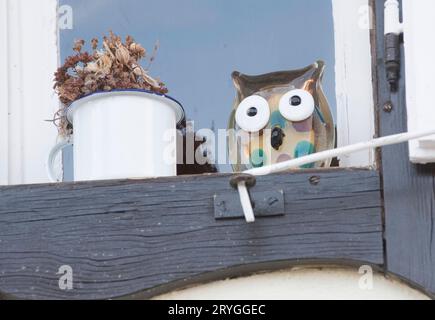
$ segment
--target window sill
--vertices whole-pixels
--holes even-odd
[[[150,297],[187,284],[305,263],[360,264],[383,265],[382,218],[382,206],[379,172],[361,169],[330,169],[301,171],[259,177],[254,191],[283,190],[286,214],[280,216],[259,218],[254,224],[247,224],[244,219],[214,220],[214,195],[233,194],[236,198],[238,193],[229,186],[229,175],[210,175],[144,180],[110,181],[0,187],[0,255],[2,278],[0,290],[6,297],[25,299],[104,299],[122,297]],[[58,268],[67,264],[73,268],[74,290],[63,291],[58,288]]]

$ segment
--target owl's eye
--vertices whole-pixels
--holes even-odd
[[[313,97],[308,91],[300,89],[296,89],[288,92],[280,99],[279,109],[281,113],[287,120],[295,122],[299,122],[303,121],[307,119],[312,115],[315,110],[315,102]]]
[[[262,97],[257,95],[253,95],[243,100],[238,107],[236,112],[235,119],[238,125],[242,130],[253,133],[261,130],[268,124],[270,117],[270,112],[269,105],[266,99]]]

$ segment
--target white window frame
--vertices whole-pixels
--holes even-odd
[[[48,182],[46,171],[46,160],[49,149],[56,143],[57,131],[53,124],[45,120],[53,118],[54,113],[59,107],[58,99],[53,91],[53,75],[58,65],[57,0],[0,0],[0,7],[0,179],[0,185],[40,183]]]
[[[403,24],[405,55],[406,77],[407,106],[408,122],[408,131],[412,132],[420,130],[428,130],[434,128],[435,118],[435,105],[433,102],[433,95],[435,91],[435,82],[433,78],[435,74],[435,66],[433,62],[435,47],[434,41],[432,41],[435,28],[435,21],[434,17],[435,7],[435,1],[431,0],[403,0]],[[425,138],[411,141],[409,145],[410,160],[415,163],[420,163],[422,164],[435,162],[435,136]]]
[[[372,56],[370,38],[370,32],[373,26],[374,12],[370,6],[368,0],[332,0],[333,8],[335,35],[335,60],[337,111],[337,125],[338,147],[371,140],[375,135],[375,115],[372,74]],[[367,167],[374,166],[376,158],[374,150],[368,150],[340,157],[340,167]]]

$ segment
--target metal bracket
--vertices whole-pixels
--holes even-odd
[[[386,68],[387,80],[390,86],[390,90],[395,93],[398,89],[398,84],[400,77],[401,61],[400,39],[401,35],[394,34],[390,33],[390,34],[385,35],[385,62]]]
[[[284,199],[284,193],[281,189],[280,191],[250,192],[253,209],[256,217],[266,217],[281,216],[285,214]],[[216,220],[233,219],[244,219],[245,217],[238,194],[235,192],[229,192],[224,194],[214,195],[214,212]]]
[[[398,82],[400,78],[401,60],[400,62],[401,53],[400,46],[402,39],[403,29],[403,25],[400,20],[400,3],[396,0],[387,0],[385,3],[384,18],[385,24],[385,28],[384,32],[385,38],[384,42],[385,46],[385,61],[387,78],[391,91],[396,92],[398,88]]]

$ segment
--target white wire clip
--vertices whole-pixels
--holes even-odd
[[[248,187],[253,187],[256,182],[255,176],[265,175],[280,172],[305,165],[337,157],[344,155],[369,149],[402,143],[428,136],[435,135],[435,129],[434,129],[410,133],[405,133],[383,137],[369,141],[355,144],[339,148],[316,153],[306,156],[268,166],[248,170],[241,174],[234,176],[230,182],[232,186],[238,189],[241,203],[247,223],[255,222],[255,216],[253,210],[252,203],[249,194]]]
[[[241,203],[245,217],[247,223],[251,223],[255,222],[255,217],[251,202],[250,196],[245,182],[240,182],[237,187],[239,192]]]
[[[239,194],[241,204],[244,214],[247,223],[251,223],[255,222],[255,216],[248,188],[254,187],[256,183],[256,179],[253,175],[245,174],[238,174],[233,176],[230,182],[232,187],[237,189]]]

